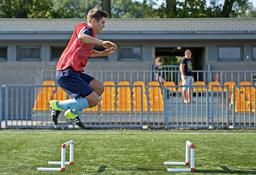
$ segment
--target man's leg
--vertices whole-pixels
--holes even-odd
[[[50,103],[51,113],[51,117],[55,125],[59,124],[58,123],[58,117],[62,110],[61,108],[57,107],[56,102],[56,100],[51,100]]]
[[[98,95],[94,92],[92,92],[92,93],[84,98],[80,97],[61,101],[53,100],[50,103],[52,107],[53,105],[56,110],[58,110],[57,109],[61,111],[62,109],[67,110],[64,115],[65,117],[69,119],[76,124],[81,128],[85,128],[84,127],[79,117],[79,115],[83,110],[83,109],[88,107],[92,107],[98,104]]]
[[[188,102],[189,103],[193,102],[192,101],[192,97],[193,89],[194,80],[193,76],[188,76],[188,83],[189,87],[187,96]]]
[[[98,103],[98,95],[94,92],[93,92],[87,96],[83,98],[82,97],[79,99],[84,99],[80,101],[87,101],[87,104],[85,105],[80,105],[82,104],[75,106],[68,106],[68,110],[65,112],[64,116],[69,119],[76,124],[81,128],[85,128],[82,123],[79,117],[84,108],[96,106]]]
[[[68,109],[65,113],[68,119],[75,119],[79,118],[78,114],[85,108],[91,106],[91,100],[90,96],[93,92],[93,90],[83,78],[80,78],[85,74],[78,72],[76,72],[71,69],[67,69],[62,71],[57,71],[56,76],[58,84],[71,96],[74,98],[70,99],[61,101],[53,100],[50,102],[50,106],[52,109],[52,117],[55,124],[57,124],[58,115],[62,109]],[[92,80],[94,78],[92,77],[88,77]],[[89,98],[84,98],[82,97],[86,97],[89,96]],[[67,115],[70,114],[70,113],[75,115]]]
[[[88,101],[87,99],[79,97],[80,98],[76,98],[60,101],[54,100],[50,101],[50,105],[52,109],[52,117],[55,124],[58,124],[58,116],[61,110],[64,109],[64,110],[69,109],[65,112],[64,116],[68,118],[80,127],[83,128],[84,128],[79,118],[79,114],[81,113],[83,108],[87,108],[89,106]],[[54,114],[53,110],[57,112]]]
[[[93,90],[94,91],[98,94],[99,98],[103,93],[104,91],[104,87],[102,83],[97,80],[93,79],[89,84],[89,85]]]
[[[102,83],[97,80],[93,79],[89,84],[90,87],[97,93],[98,97],[98,115],[101,116],[102,116],[101,100],[101,95],[102,95],[104,91],[104,87]]]
[[[187,93],[188,89],[187,84],[187,79],[183,79],[182,82],[182,87],[183,85],[182,89],[182,93],[183,101],[185,103],[187,103],[188,99]]]
[[[84,110],[82,109],[72,110],[68,109],[64,114],[65,117],[69,119],[74,123],[80,127],[81,128],[85,129],[85,128],[81,121],[79,117],[79,114]]]
[[[192,94],[191,89],[190,87],[187,91],[187,102],[190,103],[191,103],[192,99]]]
[[[188,103],[187,102],[186,98],[187,100],[186,94],[187,90],[185,89],[186,90],[182,90],[182,99],[184,103]]]

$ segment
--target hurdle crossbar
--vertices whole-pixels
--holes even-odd
[[[164,165],[167,166],[174,166],[172,165],[179,166],[190,166],[190,168],[167,168],[167,172],[194,172],[196,171],[195,166],[195,146],[192,142],[188,141],[186,141],[185,150],[185,161],[183,162],[164,162]]]
[[[48,161],[48,164],[53,165],[60,165],[60,168],[41,167],[38,167],[37,170],[40,171],[53,171],[64,172],[65,170],[65,165],[71,165],[75,164],[74,159],[74,144],[73,140],[71,140],[66,142],[62,144],[61,145],[61,161]],[[69,146],[70,146],[69,160],[70,161],[66,162],[66,147]]]

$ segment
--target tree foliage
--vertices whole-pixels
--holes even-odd
[[[153,17],[157,17],[156,14],[156,10],[155,10],[151,7],[155,4],[154,3],[153,1],[149,1],[143,0],[142,2],[130,0],[120,1],[122,0],[112,0],[112,16],[116,18],[142,18]]]
[[[256,10],[248,0],[167,0],[163,1],[155,0],[124,0],[126,1],[118,0],[0,0],[0,17],[7,18],[14,18],[12,17],[21,18],[84,18],[87,11],[95,6],[98,6],[107,11],[113,18],[173,18],[196,17],[256,17]],[[162,5],[158,3],[162,1]]]
[[[0,7],[0,17],[11,18],[15,17],[18,18],[51,18],[53,13],[52,9],[53,3],[51,0],[1,0]]]

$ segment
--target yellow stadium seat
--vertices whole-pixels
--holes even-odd
[[[182,82],[181,80],[178,84],[178,92],[181,93],[182,91]]]
[[[228,90],[231,95],[234,85],[235,87],[236,83],[232,81],[228,81],[224,83],[224,89],[225,93],[227,88]]]
[[[114,112],[115,110],[115,104],[116,96],[115,87],[115,83],[112,81],[106,81],[103,83],[104,87],[104,93],[102,94],[101,107],[101,111],[104,112]]]
[[[58,100],[66,100],[68,95],[67,94],[61,87],[56,87],[58,88],[54,91],[53,98],[53,99]]]
[[[255,112],[256,104],[256,97],[255,99],[256,95],[255,97],[256,91],[256,89],[253,87],[250,88],[250,93],[248,94],[249,93],[246,94],[247,98],[250,103],[251,107],[251,111],[254,112]]]
[[[221,92],[222,90],[222,89],[219,82],[215,81],[211,81],[210,83],[209,81],[208,87],[209,91],[217,92]]]
[[[141,81],[135,81],[133,84],[133,90],[132,88],[133,96],[133,108],[135,112],[140,112],[142,108],[142,111],[147,111],[147,99],[146,94],[145,83]]]
[[[251,87],[250,89],[251,83],[252,82],[244,81],[239,83],[240,87],[240,91],[241,91],[247,96],[249,96],[250,92]]]
[[[247,81],[243,81],[238,84],[242,86],[245,85],[250,86],[251,84],[251,82]]]
[[[43,87],[41,88],[40,89],[35,102],[34,105],[33,110],[47,110],[51,109],[49,107],[49,101],[53,99],[54,93],[55,91],[55,87],[47,87],[50,86],[55,86],[55,82],[52,80],[45,80],[43,83]]]
[[[86,108],[82,111],[87,112],[97,112],[98,110],[98,105],[95,106],[90,108]]]
[[[162,90],[161,90],[159,82],[156,82],[152,81],[148,83],[149,87],[149,95],[150,107],[150,111],[155,112],[163,112],[163,99]]]
[[[254,101],[251,101],[251,110],[252,112],[256,112],[256,100],[254,98]]]
[[[145,82],[141,81],[134,81],[133,84],[135,86],[140,86],[145,87]]]
[[[254,102],[252,101],[255,101],[255,97],[256,89],[254,87],[250,87],[249,93],[248,91],[246,94],[245,93],[247,100]]]
[[[127,81],[121,81],[118,83],[117,94],[117,111],[120,112],[130,112],[131,110],[131,92],[130,83]]]
[[[236,88],[235,91],[236,91],[235,96],[235,102],[236,100],[235,107],[235,112],[249,112],[250,110],[250,102],[246,100],[246,97],[244,93],[238,88]]]
[[[164,82],[164,84],[162,84],[170,90],[170,92],[176,92],[176,90],[175,83],[172,81],[167,81],[169,82]]]
[[[114,86],[115,84],[115,82],[113,81],[104,81],[103,84],[105,86]]]
[[[193,87],[193,91],[196,92],[206,92],[206,83],[203,81],[195,81]]]
[[[245,96],[246,100],[250,105],[252,113],[253,112],[255,112],[255,94],[256,90],[255,87],[240,87],[240,93],[243,93]]]
[[[118,84],[120,86],[130,86],[130,85],[129,81],[119,81]]]

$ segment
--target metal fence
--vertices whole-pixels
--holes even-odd
[[[80,115],[82,122],[87,126],[93,128],[141,128],[145,125],[150,128],[256,128],[255,99],[255,85],[245,86],[234,86],[232,90],[224,86],[219,86],[217,90],[211,89],[206,86],[202,87],[194,87],[193,92],[193,99],[191,104],[183,103],[181,96],[180,86],[175,85],[171,87],[148,85],[144,87],[131,85],[116,85],[112,86],[105,86],[105,95],[108,93],[112,98],[108,101],[103,102],[98,107],[86,110]],[[1,128],[53,128],[55,127],[50,117],[50,110],[48,105],[48,101],[55,98],[60,99],[65,99],[62,95],[56,94],[60,89],[54,86],[30,85],[2,85],[0,89],[0,103],[1,107],[0,114]],[[59,119],[60,127],[69,128],[74,128],[74,125],[61,114]],[[39,95],[46,92],[44,96]]]
[[[177,66],[171,68],[152,68],[152,70],[102,70],[92,71],[90,70],[85,72],[95,77],[98,80],[102,82],[107,81],[112,81],[117,82],[125,80],[131,83],[135,81],[141,81],[145,82],[154,81],[159,81],[159,76],[165,81],[172,81],[178,84],[181,80],[180,72]],[[239,85],[240,82],[247,81],[252,83],[256,83],[256,71],[222,71],[200,70],[193,70],[193,76],[196,81],[203,81],[207,84],[212,81],[218,81],[222,85],[228,81],[232,81]],[[46,80],[55,80],[55,70],[42,70],[40,79],[41,83]]]

